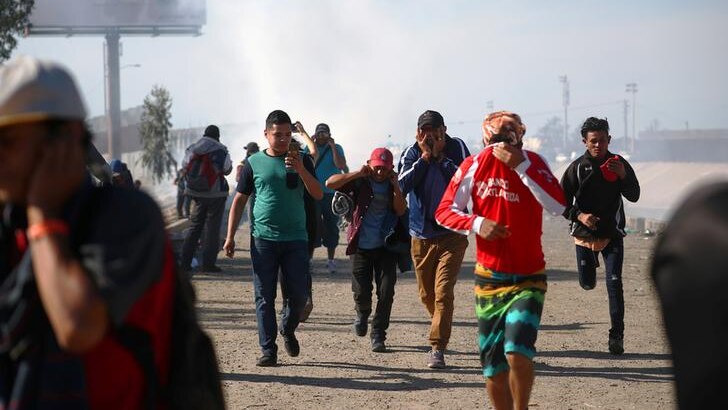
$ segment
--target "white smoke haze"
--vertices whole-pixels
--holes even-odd
[[[723,52],[728,34],[728,2],[713,0],[684,3],[676,1],[550,2],[527,1],[506,3],[459,0],[448,1],[322,0],[207,0],[207,22],[200,37],[122,37],[122,109],[139,105],[155,83],[168,87],[173,99],[173,127],[202,127],[212,123],[220,125],[235,162],[244,157],[244,145],[250,140],[266,146],[262,133],[267,113],[282,108],[312,132],[319,121],[328,123],[337,142],[345,148],[350,167],[356,168],[376,146],[412,143],[418,115],[428,108],[443,113],[449,133],[467,140],[473,152],[480,148],[480,123],[491,100],[495,109],[510,109],[522,115],[530,138],[551,117],[563,115],[559,76],[568,75],[570,85],[569,130],[573,130],[588,116],[607,117],[616,138],[624,136],[623,104],[626,83],[637,82],[637,132],[656,120],[666,129],[703,128],[728,128],[728,54]],[[18,52],[62,61],[76,73],[93,116],[103,114],[102,38],[22,38]]]

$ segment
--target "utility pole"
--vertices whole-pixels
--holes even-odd
[[[563,146],[565,149],[567,145],[568,129],[568,108],[570,100],[569,83],[567,75],[562,75],[564,76],[559,76],[559,80],[562,84],[562,98],[564,109],[564,129],[563,142]]]
[[[637,84],[633,82],[626,84],[626,93],[632,93],[632,131],[631,146],[630,153],[634,154],[635,141],[636,137],[636,102]]]
[[[628,118],[629,106],[629,102],[626,98],[623,102],[624,104],[624,137],[623,141],[624,147],[623,147],[626,153],[628,150]]]

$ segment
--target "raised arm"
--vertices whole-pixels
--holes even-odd
[[[404,194],[407,194],[414,189],[415,186],[421,182],[429,165],[428,160],[421,158],[419,152],[412,146],[403,152],[398,167],[398,181],[401,189]]]
[[[308,150],[308,154],[312,157],[314,162],[317,161],[319,155],[317,146],[310,136],[306,131],[303,126],[300,122],[296,122],[293,126],[296,132],[298,132],[303,142]]]
[[[364,165],[360,169],[356,171],[343,174],[333,174],[327,179],[325,183],[327,188],[337,190],[344,186],[350,182],[360,178],[366,177],[370,175],[371,171],[368,165]]]
[[[335,144],[334,139],[330,138],[328,142],[330,146],[335,166],[340,170],[346,170],[347,167],[346,160],[343,150],[340,145]]]

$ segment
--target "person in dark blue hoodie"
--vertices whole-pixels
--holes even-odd
[[[462,140],[448,136],[442,115],[435,111],[429,110],[420,115],[417,126],[416,142],[404,151],[398,165],[399,183],[402,191],[407,197],[410,209],[409,226],[412,242],[411,251],[418,283],[420,298],[432,320],[430,329],[429,340],[432,349],[429,354],[428,368],[445,368],[444,353],[450,338],[454,308],[454,288],[463,258],[468,244],[467,237],[448,230],[438,225],[435,220],[434,214],[451,179],[464,159],[470,155],[468,148]]]

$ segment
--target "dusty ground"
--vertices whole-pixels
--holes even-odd
[[[309,321],[301,325],[297,334],[301,343],[301,356],[289,358],[280,343],[278,368],[257,368],[254,361],[259,354],[248,248],[248,230],[242,228],[238,234],[239,249],[234,260],[219,260],[225,272],[213,275],[199,274],[193,278],[199,294],[201,319],[215,341],[220,361],[228,407],[232,409],[257,408],[483,408],[488,406],[478,360],[472,289],[473,283],[474,239],[469,248],[456,290],[456,308],[452,338],[446,357],[449,367],[443,371],[426,368],[427,336],[429,321],[417,295],[416,281],[412,272],[401,274],[398,280],[388,341],[389,353],[371,353],[368,340],[352,333],[353,305],[350,284],[350,263],[339,246],[339,272],[332,275],[324,272],[323,249],[316,252],[313,275],[315,307]],[[536,379],[530,407],[548,409],[660,409],[676,407],[668,347],[662,329],[655,293],[648,276],[648,264],[655,238],[628,236],[625,242],[624,286],[626,305],[625,355],[617,357],[607,354],[608,309],[602,269],[596,289],[586,292],[579,287],[574,264],[574,251],[563,218],[544,220],[544,242],[549,278],[549,287],[537,346]]]

